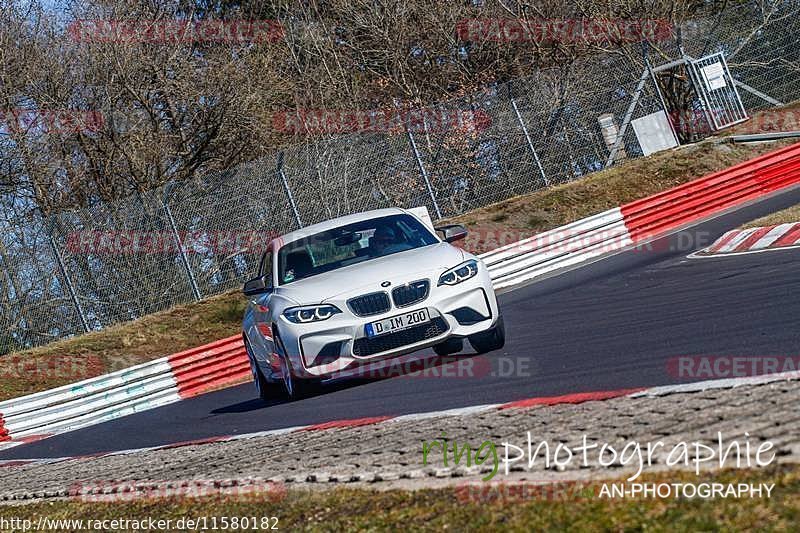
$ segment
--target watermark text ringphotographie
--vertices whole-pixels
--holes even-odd
[[[590,439],[584,434],[579,444],[568,445],[564,442],[536,441],[528,430],[526,440],[518,445],[508,441],[498,444],[491,440],[484,441],[475,446],[467,442],[461,444],[446,437],[422,442],[422,461],[425,466],[435,461],[446,466],[486,466],[492,469],[481,478],[485,481],[492,480],[499,471],[508,476],[513,469],[530,469],[537,467],[563,469],[574,467],[600,466],[605,468],[618,466],[635,468],[635,472],[626,479],[630,482],[636,480],[645,470],[657,464],[693,469],[698,476],[702,467],[740,468],[767,467],[775,460],[776,452],[772,441],[752,442],[748,433],[744,433],[743,437],[727,440],[718,431],[716,441],[710,444],[697,441],[669,444],[662,441],[646,442],[628,441],[622,446]]]

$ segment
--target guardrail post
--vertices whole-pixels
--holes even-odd
[[[201,293],[187,256],[186,251],[181,240],[170,208],[165,196],[162,200],[163,207],[169,223],[172,235],[178,249],[182,263],[187,273],[193,295],[196,301],[200,301],[202,297]],[[167,196],[171,189],[168,186],[167,191]]]
[[[521,128],[532,156],[542,178],[546,186],[551,185],[545,173],[537,153],[534,147],[526,126],[516,103],[513,97],[510,97],[510,101],[518,122]]]
[[[284,152],[280,151],[277,155],[276,167],[276,171],[281,180],[284,190],[286,194],[296,222],[301,229],[303,226],[302,220],[293,195],[289,185],[288,180],[283,169],[284,156]]]
[[[68,274],[61,254],[57,244],[52,234],[52,231],[48,231],[49,241],[51,246],[57,263],[68,290],[72,302],[78,314],[84,332],[88,333],[90,330],[86,316],[77,297],[77,293],[71,279]]]

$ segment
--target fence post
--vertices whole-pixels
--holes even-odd
[[[86,316],[77,297],[77,293],[71,279],[68,274],[61,254],[57,244],[52,234],[52,228],[49,223],[47,226],[49,240],[60,271],[67,287],[71,300],[78,314],[84,332],[88,333],[90,330]]]
[[[535,163],[546,186],[551,185],[545,173],[537,153],[534,147],[528,131],[522,117],[517,105],[513,97],[510,97],[510,101],[520,127],[524,135],[529,149],[534,159]]]
[[[673,123],[673,119],[670,115],[670,111],[663,95],[657,78],[650,62],[647,52],[645,51],[644,57],[647,69],[648,69],[651,78],[661,106],[669,125],[674,140],[677,146],[681,144]]]
[[[277,153],[276,170],[281,180],[284,190],[286,194],[295,219],[298,226],[301,228],[303,227],[301,217],[284,171],[283,169],[284,153],[285,152],[281,151]]]
[[[604,168],[610,167],[615,161],[617,154],[624,142],[624,137],[628,126],[631,120],[640,98],[650,71],[645,67],[641,75],[630,104],[627,110],[613,146],[605,163]]]
[[[163,207],[169,223],[172,235],[179,252],[182,263],[187,273],[193,295],[196,301],[200,301],[202,297],[200,290],[188,259],[187,255],[180,237],[170,208],[167,199],[171,190],[171,184],[166,189],[162,202]]]
[[[414,137],[406,123],[405,125],[406,133],[413,153],[424,181],[435,211],[437,218],[441,220],[442,216],[433,188],[417,147]]]

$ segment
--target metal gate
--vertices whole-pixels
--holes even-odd
[[[730,73],[723,53],[719,52],[699,59],[686,57],[689,72],[709,123],[717,131],[747,120],[748,116],[737,90],[735,82]]]

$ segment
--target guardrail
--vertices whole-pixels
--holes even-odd
[[[684,226],[790,186],[800,183],[800,143],[775,151],[660,193],[622,206],[621,211],[628,231],[634,243],[649,240]]]
[[[237,335],[222,340],[109,374],[92,378],[73,384],[0,403],[0,441],[38,438],[91,425],[167,404],[242,380],[251,374],[241,336]]]
[[[488,266],[496,289],[511,287],[555,271],[573,268],[588,261],[616,253],[689,224],[782,189],[800,183],[800,144],[796,144],[663,192],[502,247],[480,256]],[[244,380],[250,375],[249,363],[240,334],[114,373],[51,390],[0,403],[0,441],[40,438],[55,433],[76,429],[170,403]]]
[[[574,266],[603,255],[619,251],[632,244],[619,208],[615,208],[607,211],[502,247],[479,256],[486,263],[496,290],[511,287],[551,272]]]

